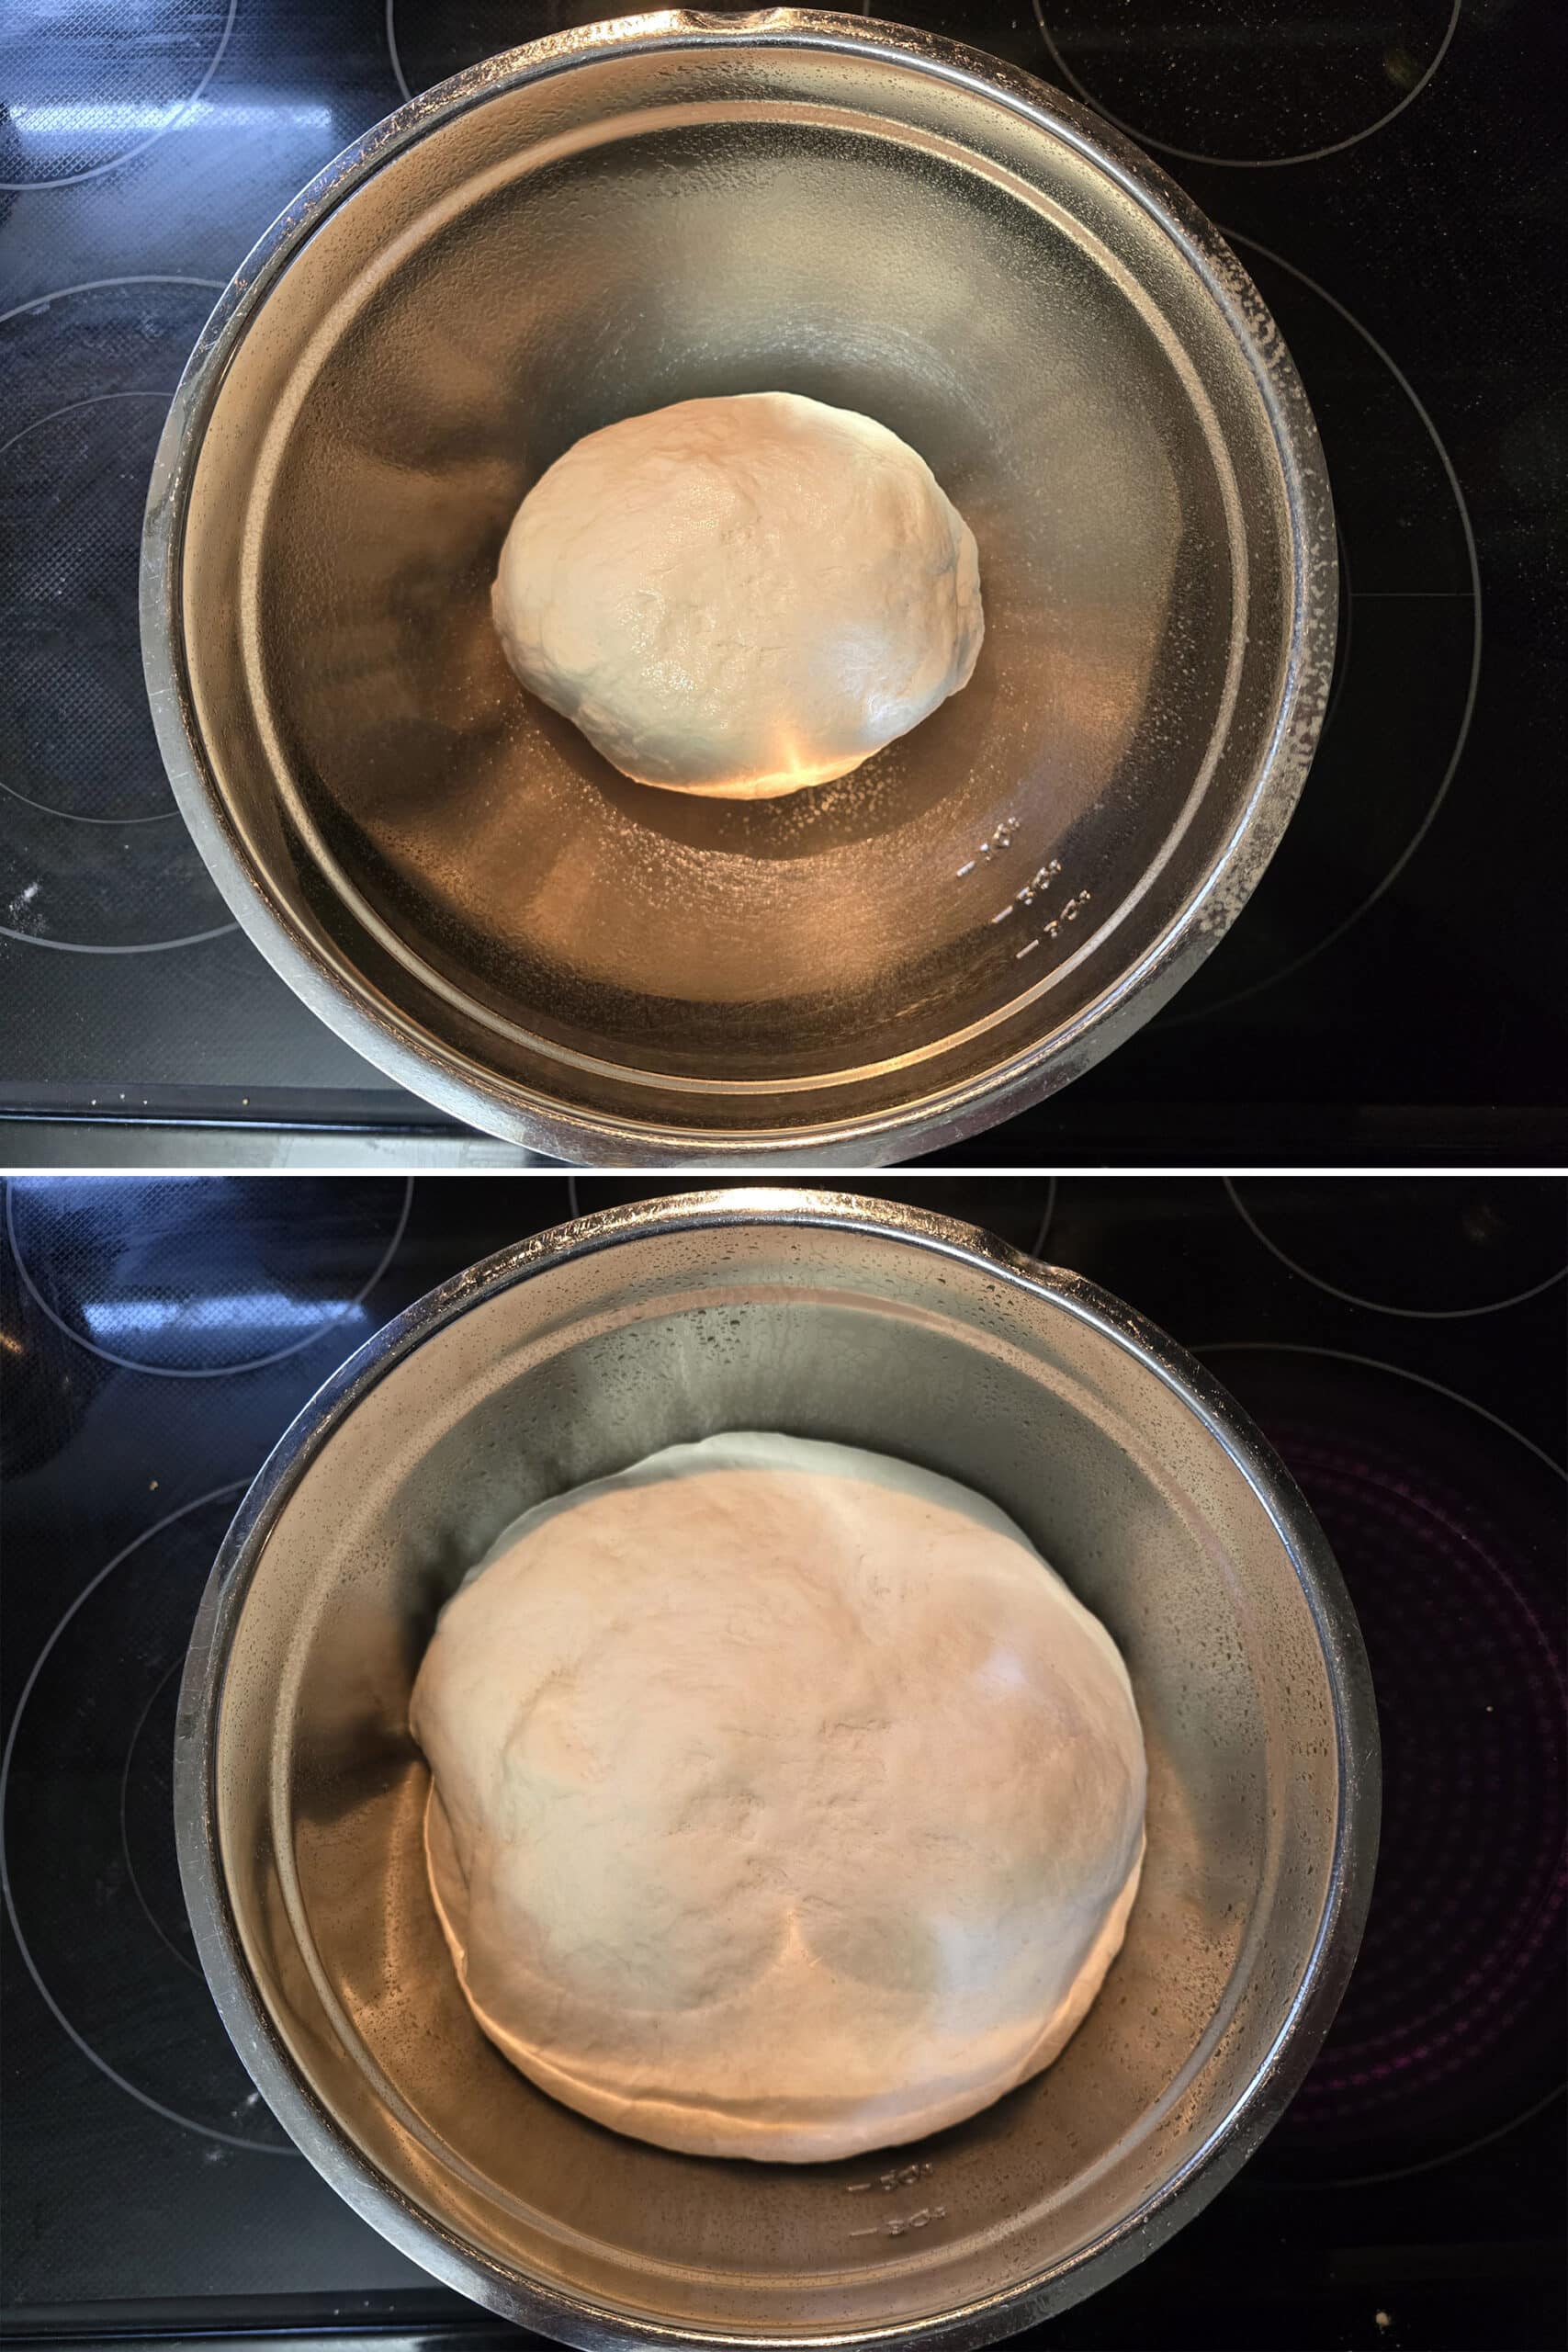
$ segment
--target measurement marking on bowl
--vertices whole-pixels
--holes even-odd
[[[887,2193],[900,2187],[915,2185],[922,2177],[931,2175],[934,2168],[931,2161],[922,2160],[890,2170],[871,2180],[846,2185],[846,2194],[863,2194],[876,2188]]]
[[[881,2222],[850,2232],[852,2237],[885,2234],[897,2237],[909,2231],[922,2229],[933,2222],[946,2217],[946,2207],[933,2204],[905,2216],[889,2216]]]
[[[961,878],[974,871],[978,864],[990,859],[994,854],[1010,847],[1019,829],[1020,821],[1018,816],[1010,816],[1002,820],[979,846],[977,854],[957,870],[957,878]]]
[[[1091,893],[1086,888],[1065,902],[1058,916],[1044,922],[1039,933],[1015,953],[1014,960],[1021,960],[1046,939],[1055,939],[1064,927],[1075,920],[1080,910],[1089,902]]]
[[[1006,920],[1021,908],[1027,909],[1048,892],[1062,872],[1060,861],[1054,858],[1043,864],[1014,895],[1010,900],[990,919],[991,924],[998,924]]]

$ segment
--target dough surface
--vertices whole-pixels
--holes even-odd
[[[686,401],[588,434],[549,468],[521,504],[503,546],[491,599],[495,624],[514,673],[628,776],[651,786],[723,797],[773,797],[843,775],[924,718],[971,677],[984,633],[976,540],[921,458],[892,432],[864,416],[794,394],[764,393]]]
[[[636,2137],[699,2154],[806,2163],[908,2141],[970,2115],[1049,2064],[1081,2021],[1122,1940],[1142,1864],[1145,1765],[1130,1682],[1113,1642],[1001,1512],[962,1486],[876,1453],[772,1435],[732,1434],[673,1448],[529,1512],[507,1530],[444,1611],[415,1684],[410,1723],[434,1770],[425,1837],[434,1895],[461,1984],[480,2027],[528,2077],[566,2104]]]

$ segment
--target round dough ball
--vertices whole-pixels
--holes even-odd
[[[495,624],[514,673],[629,777],[665,788],[731,798],[774,797],[848,774],[967,684],[979,652],[983,626],[976,540],[920,456],[872,419],[794,394],[766,393],[688,401],[613,424],[581,439],[546,472],[520,506],[504,544],[491,598]]]
[[[1049,2064],[1081,2021],[1121,1942],[1141,1871],[1145,1778],[1142,1736],[1126,1672],[1112,1641],[1001,1512],[959,1485],[875,1453],[763,1434],[735,1434],[673,1448],[529,1512],[508,1530],[444,1611],[415,1684],[411,1721],[434,1774],[425,1834],[433,1892],[461,1984],[480,2027],[526,2075],[569,2106],[643,2140],[703,2154],[813,2162],[908,2141],[967,2117]]]

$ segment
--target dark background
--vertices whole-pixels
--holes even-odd
[[[1561,1164],[1568,1158],[1562,941],[1564,544],[1568,544],[1568,329],[1561,282],[1568,199],[1568,9],[1550,0],[901,0],[896,14],[997,51],[1115,113],[1232,238],[1280,320],[1318,415],[1337,497],[1345,587],[1335,700],[1314,771],[1283,847],[1240,923],[1171,1008],[1074,1088],[947,1158],[1004,1165]],[[497,50],[604,12],[604,0],[15,0],[0,19],[0,1164],[190,1159],[213,1148],[198,1122],[234,1122],[225,1156],[296,1164],[323,1145],[361,1165],[384,1143],[408,1155],[522,1164],[516,1152],[473,1143],[359,1061],[304,1010],[231,925],[172,807],[144,707],[135,624],[136,556],[146,475],[166,401],[206,312],[257,234],[328,159],[415,90]]]
[[[1029,2341],[1064,2347],[1547,2352],[1563,2342],[1563,1437],[1568,1188],[1553,1179],[1013,1180],[970,1177],[863,1181],[851,1187],[966,1217],[1103,1283],[1197,1352],[1278,1444],[1330,1539],[1364,1630],[1380,1713],[1385,1788],[1382,1858],[1361,1956],[1328,2041],[1284,2119],[1234,2183],[1166,2247]],[[363,2342],[409,2352],[512,2339],[391,2252],[288,2146],[230,2048],[196,1963],[175,1872],[169,1776],[178,1671],[201,1589],[243,1484],[321,1381],[384,1320],[450,1273],[571,1212],[566,1179],[11,1179],[0,1208],[0,1365],[4,1365],[0,1854],[4,1897],[4,2225],[0,2301],[8,2335],[59,2343],[257,2337],[299,2348]],[[576,1179],[583,1210],[676,1187]]]

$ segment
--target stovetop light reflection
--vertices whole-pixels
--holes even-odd
[[[120,1340],[177,1329],[191,1332],[267,1331],[319,1328],[329,1322],[338,1329],[350,1323],[364,1326],[369,1319],[364,1307],[348,1299],[295,1299],[279,1291],[215,1294],[194,1299],[151,1295],[107,1301],[83,1301],[80,1309],[93,1338],[101,1341]]]
[[[11,127],[25,139],[78,138],[85,134],[121,135],[160,130],[177,120],[187,125],[235,130],[288,127],[330,131],[334,121],[331,108],[320,103],[211,100],[152,102],[120,99],[110,101],[16,102],[7,112]]]

